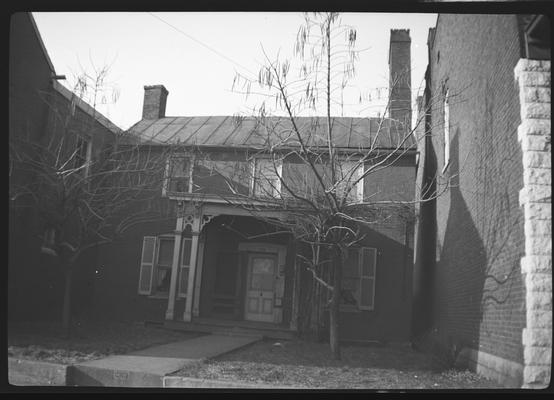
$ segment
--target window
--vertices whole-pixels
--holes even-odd
[[[157,262],[156,262],[154,286],[154,292],[160,294],[160,293],[167,294],[169,293],[169,289],[171,276],[171,270],[173,261],[174,245],[174,237],[160,237],[158,240]]]
[[[74,168],[81,168],[84,172],[84,176],[88,176],[88,171],[91,154],[91,149],[90,142],[81,136],[77,136],[74,163]]]
[[[174,254],[175,240],[173,236],[145,236],[143,240],[138,294],[167,296],[169,292]],[[177,296],[181,297],[186,297],[190,265],[191,249],[191,238],[182,238],[181,257],[179,268],[179,283]]]
[[[365,166],[357,161],[345,161],[340,164],[337,179],[337,195],[339,199],[342,199],[344,195],[344,191],[348,190],[351,185],[363,175]],[[359,202],[363,201],[363,193],[364,187],[362,178],[348,193],[348,198],[349,202]]]
[[[255,197],[271,197],[275,198],[280,196],[281,190],[281,182],[280,178],[282,175],[282,160],[274,160],[270,158],[256,158],[254,161],[254,168],[253,193]]]
[[[321,198],[325,196],[323,188],[311,166],[303,163],[296,163],[290,162],[283,165],[283,178],[287,186],[293,193],[310,199]],[[337,165],[335,178],[337,195],[338,199],[342,199],[346,190],[361,177],[364,171],[364,165],[356,160],[342,160]],[[332,172],[330,166],[319,162],[315,167],[324,184],[326,189],[332,188]],[[363,178],[348,192],[348,199],[349,203],[362,201],[364,190]],[[290,196],[292,195],[285,189],[285,195]]]
[[[375,285],[376,267],[376,258],[377,252],[375,248],[364,247],[362,248],[353,248],[349,249],[348,257],[343,269],[342,285],[341,290],[341,311],[374,310]]]
[[[166,176],[168,177],[165,186],[166,191],[176,193],[189,193],[191,190],[191,160],[189,157],[181,156],[173,157],[168,161],[167,172]]]
[[[449,127],[450,123],[449,114],[449,93],[447,89],[446,91],[444,103],[444,166],[442,172],[444,173],[448,167],[450,159],[450,136]]]

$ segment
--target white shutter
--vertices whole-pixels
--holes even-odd
[[[192,239],[188,238],[182,238],[182,245],[181,258],[179,268],[179,274],[178,297],[186,297],[187,293],[190,267],[191,254],[192,244]]]
[[[363,247],[360,256],[360,299],[359,308],[362,310],[373,310],[374,308],[376,267],[376,259],[377,251],[375,248]]]
[[[139,282],[138,293],[147,295],[151,294],[152,283],[154,272],[155,254],[157,237],[153,236],[145,236],[143,239],[142,253],[141,260]]]

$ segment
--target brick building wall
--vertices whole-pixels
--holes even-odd
[[[433,299],[433,334],[441,349],[454,359],[464,355],[479,372],[499,379],[509,386],[521,386],[523,363],[522,331],[525,326],[525,288],[520,269],[520,260],[524,253],[524,219],[519,204],[518,194],[523,185],[522,149],[517,140],[517,129],[520,124],[519,91],[514,79],[514,68],[521,57],[521,45],[517,17],[513,15],[441,15],[429,44],[429,77],[428,82],[430,114],[429,123],[432,151],[436,158],[436,169],[451,186],[436,200],[436,245]],[[445,168],[444,133],[445,98],[447,92],[449,99],[450,164]],[[438,184],[439,191],[445,186]]]

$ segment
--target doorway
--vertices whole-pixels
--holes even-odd
[[[274,308],[275,282],[277,274],[277,254],[265,253],[248,253],[245,311],[244,319],[252,321],[274,322]]]

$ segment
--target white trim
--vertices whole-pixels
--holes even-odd
[[[447,88],[445,95],[445,99],[443,105],[444,105],[443,124],[443,138],[444,144],[443,142],[444,160],[444,166],[442,170],[443,175],[447,169],[450,163],[450,121],[449,98],[449,91]]]

